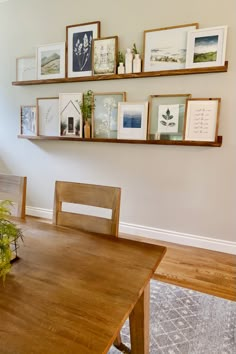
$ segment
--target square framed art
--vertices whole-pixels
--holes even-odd
[[[187,43],[186,68],[212,67],[213,66],[223,66],[225,62],[226,45],[227,35],[227,26],[217,26],[219,27],[206,28],[188,32]]]
[[[193,141],[211,141],[213,142],[217,140],[218,128],[221,98],[195,98],[193,99],[188,99],[187,101],[185,123],[185,133],[184,140]]]
[[[116,72],[117,61],[118,45],[118,38],[119,37],[115,36],[113,37],[109,37],[97,39],[96,38],[93,42],[93,75],[104,75],[115,74]]]
[[[36,80],[36,57],[34,56],[31,56],[27,57],[20,57],[16,59],[16,81],[23,81]]]
[[[167,70],[181,69],[185,68],[186,57],[187,41],[187,33],[198,28],[198,22],[190,24],[175,26],[144,31],[144,72]]]
[[[117,132],[118,110],[118,103],[126,100],[126,92],[112,92],[108,93],[93,93],[93,108],[94,106],[92,117],[92,137],[96,138],[117,139]]]
[[[59,43],[44,45],[37,47],[37,78],[40,80],[63,78],[65,77],[65,43]]]
[[[58,136],[60,135],[60,131],[59,126],[60,128],[59,119],[59,97],[46,97],[42,98],[37,98],[37,106],[36,104],[37,109],[38,129],[38,133],[39,135],[48,136]]]
[[[94,21],[96,22],[91,22],[73,25],[66,26],[66,36],[67,58],[67,77],[71,77],[92,76],[92,40],[100,37],[100,21]]]
[[[116,138],[121,139],[146,140],[147,134],[147,128],[148,106],[148,102],[118,102],[118,134]]]
[[[60,135],[67,136],[73,136],[82,137],[83,127],[83,121],[82,117],[81,106],[83,98],[83,93],[59,93],[59,107],[60,129]]]
[[[38,128],[36,110],[36,106],[30,105],[22,105],[20,109],[20,133],[21,135],[30,136],[37,136],[38,132]]]
[[[148,133],[148,140],[183,140],[184,130],[184,124],[186,103],[187,99],[191,98],[191,94],[171,94],[167,95],[153,95],[149,96],[149,110]]]

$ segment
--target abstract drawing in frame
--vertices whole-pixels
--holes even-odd
[[[149,110],[148,133],[148,140],[183,140],[186,102],[187,99],[191,98],[191,94],[170,94],[168,95],[151,95],[149,98],[150,109]]]
[[[148,106],[148,102],[119,102],[118,105],[118,136],[117,134],[118,139],[146,140],[147,134],[147,126]]]
[[[185,116],[185,131],[184,140],[193,141],[206,141],[213,142],[217,141],[218,127],[221,98],[193,98],[187,100],[187,103]]]
[[[95,39],[93,42],[93,75],[104,75],[115,74],[116,72],[117,59],[118,47],[118,39],[117,35],[112,37],[108,37],[99,39]]]
[[[93,107],[94,105],[92,120],[92,134],[93,138],[97,138],[116,139],[117,137],[117,131],[118,109],[118,103],[126,100],[126,92],[112,92],[110,93],[93,93]]]
[[[65,78],[65,44],[63,41],[62,43],[58,43],[39,46],[37,48],[37,78],[40,80],[46,79],[50,79]]]
[[[100,37],[100,21],[96,21],[92,22],[66,26],[66,31],[67,63],[67,77],[71,77],[92,76],[92,40]]]
[[[80,108],[82,103],[83,95],[82,93],[59,93],[59,105],[60,127],[60,135],[67,136],[82,137],[83,127],[82,113]]]
[[[27,57],[20,57],[16,59],[16,81],[23,81],[36,80],[36,57],[34,56],[31,56]]]
[[[215,66],[223,66],[225,62],[226,45],[227,33],[227,26],[217,26],[219,27],[208,28],[195,30],[188,33],[187,44],[186,67],[189,68],[210,67]]]
[[[36,111],[36,106],[30,105],[25,105],[20,107],[20,133],[21,135],[30,136],[36,136],[38,132],[37,118]]]
[[[39,135],[48,136],[58,136],[60,135],[59,122],[59,97],[46,97],[44,98],[37,98],[37,109],[38,129],[38,133]]]
[[[172,70],[181,69],[185,68],[186,57],[187,39],[187,33],[198,28],[198,23],[193,23],[191,24],[181,25],[177,26],[148,30],[144,30],[144,72],[167,70]]]

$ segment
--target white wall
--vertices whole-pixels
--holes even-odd
[[[235,84],[236,59],[235,42],[236,29],[235,20],[236,7],[234,0],[226,0],[221,5],[212,0],[200,0],[192,2],[185,0],[174,1],[168,0],[163,1],[147,0],[140,3],[134,0],[122,0],[115,2],[108,0],[90,1],[86,2],[69,0],[10,0],[0,5],[0,171],[24,175],[28,176],[28,188],[27,203],[28,207],[52,210],[54,183],[57,179],[121,186],[122,190],[121,223],[124,231],[132,231],[139,225],[139,233],[153,233],[166,240],[172,240],[170,236],[176,235],[176,242],[192,244],[191,237],[214,244],[233,247],[236,233],[235,201],[236,193],[236,153]],[[90,89],[96,92],[119,91],[127,91],[127,100],[146,100],[150,94],[191,93],[193,97],[221,97],[222,101],[220,118],[219,135],[223,135],[223,145],[219,148],[206,147],[160,146],[53,141],[31,141],[18,139],[20,105],[35,104],[36,97],[56,96],[61,92],[84,92]],[[118,35],[121,50],[130,47],[135,42],[141,49],[144,30],[197,22],[200,28],[224,25],[229,25],[226,58],[229,62],[228,73],[222,73],[125,80],[15,87],[10,84],[15,78],[15,67],[16,57],[34,54],[36,45],[66,41],[66,25],[76,24],[101,20],[101,36]]]

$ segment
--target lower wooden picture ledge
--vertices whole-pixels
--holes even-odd
[[[216,141],[212,142],[213,141],[202,141],[168,140],[140,140],[122,139],[118,139],[84,138],[64,136],[34,136],[18,135],[18,138],[22,139],[35,140],[55,140],[72,141],[91,142],[95,143],[99,142],[112,143],[141,144],[154,145],[168,145],[191,146],[199,146],[220,147],[222,144],[222,136],[218,136]]]

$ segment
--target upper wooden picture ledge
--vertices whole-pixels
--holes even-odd
[[[189,69],[167,70],[161,71],[124,74],[102,75],[71,78],[50,79],[46,80],[17,81],[12,82],[12,85],[17,86],[31,85],[50,84],[62,83],[79,82],[93,81],[112,80],[120,79],[139,78],[155,77],[168,76],[182,75],[197,74],[212,73],[227,72],[228,68],[228,62],[227,60],[223,66],[208,67]]]

